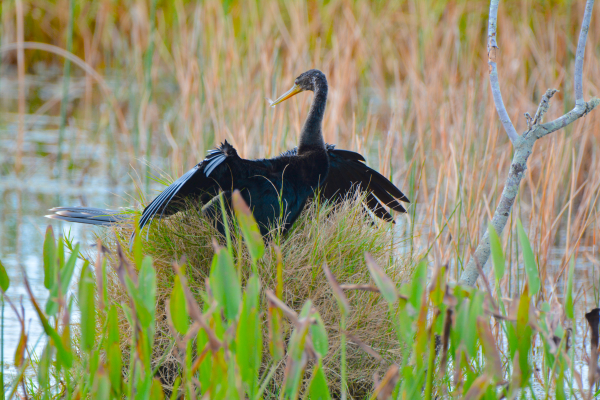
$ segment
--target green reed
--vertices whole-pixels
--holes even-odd
[[[519,221],[518,228],[527,279],[520,296],[510,300],[507,308],[499,280],[504,279],[506,263],[500,239],[490,227],[495,284],[482,290],[459,286],[449,281],[447,267],[417,263],[411,282],[395,283],[368,253],[364,259],[373,283],[367,289],[389,308],[387,315],[402,351],[391,359],[383,358],[376,348],[355,338],[344,322],[355,310],[345,294],[361,288],[339,283],[325,262],[318,270],[327,277],[329,295],[335,297],[340,317],[338,328],[325,327],[318,299],[305,299],[298,313],[282,301],[283,281],[280,277],[285,266],[278,262],[275,290],[265,287],[255,266],[265,255],[265,248],[254,218],[239,196],[234,195],[236,226],[230,234],[241,235],[250,256],[252,269],[238,273],[231,240],[225,248],[215,242],[212,264],[206,284],[200,287],[190,281],[190,270],[185,264],[173,263],[173,276],[166,302],[158,301],[157,275],[152,258],[144,254],[143,242],[138,231],[130,259],[120,247],[115,255],[104,251],[101,242],[95,263],[84,260],[75,293],[70,294],[76,263],[80,256],[79,247],[61,238],[56,241],[51,227],[47,229],[43,252],[44,284],[50,295],[45,306],[38,304],[24,276],[29,298],[43,327],[48,342],[40,356],[29,353],[23,317],[20,340],[15,355],[17,374],[10,383],[9,398],[19,390],[29,398],[160,399],[169,398],[244,399],[277,398],[281,399],[350,397],[346,386],[347,346],[355,346],[382,363],[385,373],[374,380],[368,399],[440,398],[468,398],[491,399],[544,396],[558,398],[598,394],[594,388],[583,388],[575,368],[575,311],[573,287],[574,262],[570,266],[564,301],[542,299],[537,264],[528,239]],[[156,378],[156,373],[167,366],[164,357],[153,354],[158,314],[166,316],[176,362],[171,361],[171,385]],[[117,305],[109,297],[109,258],[117,258],[116,280],[127,296]],[[323,364],[333,335],[343,336],[337,364]],[[71,323],[72,307],[76,300],[82,313],[79,325]],[[0,262],[0,287],[4,294],[10,282]],[[121,318],[126,318],[132,331],[122,332]],[[533,383],[541,378],[542,393],[533,391]],[[331,382],[332,374],[341,376],[341,381]],[[128,343],[128,362],[122,343]],[[261,326],[269,325],[266,337]],[[282,331],[284,319],[290,328]],[[248,277],[242,286],[241,274]],[[204,304],[197,301],[198,290]]]

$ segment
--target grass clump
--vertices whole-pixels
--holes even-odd
[[[403,273],[389,245],[389,229],[371,223],[355,198],[335,210],[311,205],[287,238],[265,248],[248,208],[234,201],[240,236],[234,228],[225,248],[216,242],[192,247],[205,250],[206,260],[213,250],[210,268],[194,270],[192,258],[186,266],[145,255],[140,234],[128,255],[118,243],[125,240],[128,229],[120,226],[116,241],[98,254],[93,264],[84,260],[75,296],[67,292],[80,250],[60,237],[57,244],[49,226],[44,245],[44,283],[50,294],[45,307],[38,305],[25,275],[24,283],[44,330],[46,346],[41,355],[27,354],[27,334],[24,317],[18,314],[22,328],[20,343],[15,355],[17,374],[9,383],[10,398],[19,390],[26,398],[164,399],[166,395],[208,399],[297,399],[366,398],[395,399],[474,398],[483,399],[599,396],[591,374],[588,387],[572,369],[577,359],[573,347],[582,348],[582,341],[572,341],[574,322],[573,263],[570,268],[565,300],[543,298],[540,286],[526,284],[518,298],[504,299],[499,282],[505,261],[501,246],[493,246],[496,301],[489,285],[485,291],[449,283],[447,267],[432,268],[429,280],[427,262],[418,262],[409,282],[398,284]],[[324,280],[303,262],[320,260],[309,248],[335,244],[337,231],[352,226],[362,218],[360,227],[371,236],[350,232],[342,237],[374,255],[365,256],[366,268],[357,270],[343,260],[356,253],[341,242],[337,259],[327,252],[331,267],[323,266]],[[180,215],[156,225],[147,239],[187,237],[176,228]],[[587,314],[593,344],[598,335],[598,308]],[[539,279],[534,257],[524,257],[529,283]],[[82,313],[78,329],[71,330],[71,314],[73,301],[77,300]],[[368,283],[369,293],[355,292],[337,282]],[[10,283],[0,262],[0,287],[4,293]],[[596,367],[597,353],[588,358],[589,366]],[[318,225],[320,235],[311,235],[310,225]],[[522,236],[523,247],[531,247],[527,236]],[[375,370],[372,385],[366,376]],[[195,232],[193,237],[211,239]],[[111,263],[116,274],[108,272]]]
[[[358,194],[337,205],[309,203],[290,231],[282,235],[277,226],[273,227],[263,257],[256,262],[256,270],[263,289],[276,291],[278,263],[282,265],[280,299],[299,315],[306,300],[310,300],[322,319],[329,338],[329,350],[323,360],[323,369],[330,382],[339,381],[340,315],[336,302],[322,268],[323,262],[327,265],[340,283],[369,285],[372,281],[365,263],[365,253],[369,253],[396,283],[408,279],[411,273],[412,263],[399,255],[403,243],[394,232],[390,224],[374,220],[363,207],[361,198]],[[144,254],[153,257],[156,274],[157,285],[156,300],[156,335],[153,354],[153,365],[161,363],[160,374],[166,386],[171,387],[181,368],[175,355],[178,350],[173,344],[173,339],[165,309],[166,301],[171,294],[175,273],[173,263],[185,259],[185,272],[187,283],[199,304],[206,305],[206,286],[215,252],[215,241],[225,245],[226,241],[196,207],[190,208],[158,223],[153,223],[148,233],[142,232]],[[347,345],[348,386],[352,395],[366,394],[372,386],[372,377],[375,372],[383,372],[388,365],[400,360],[400,348],[388,318],[388,307],[377,292],[354,290],[346,292],[351,305],[346,331],[356,339],[377,350],[384,360],[379,360],[361,349],[359,345],[351,340]],[[252,258],[244,242],[238,225],[230,219],[231,247],[236,268],[244,287],[252,273]],[[104,241],[111,253],[117,254],[117,245],[127,249],[131,230],[131,226],[120,226],[111,241],[108,236]],[[114,284],[109,288],[111,302],[118,304],[127,299],[127,290],[122,285]],[[261,299],[262,333],[264,340],[268,339],[267,302],[264,294]],[[128,348],[126,341],[132,332],[129,322],[123,315],[120,321],[120,330],[124,333],[123,350]],[[283,365],[275,373],[273,389],[283,381],[284,370]],[[284,337],[289,338],[293,325],[284,320]],[[262,368],[266,368],[274,362],[266,350]],[[115,258],[112,264],[117,270],[119,259]]]

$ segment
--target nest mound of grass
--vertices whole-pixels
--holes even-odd
[[[283,262],[283,301],[298,313],[307,299],[311,300],[325,323],[329,338],[329,353],[323,362],[330,384],[339,380],[340,344],[339,313],[336,301],[321,266],[325,261],[340,284],[367,284],[372,283],[364,258],[366,252],[370,253],[377,262],[397,284],[410,278],[413,264],[412,260],[400,258],[399,251],[403,243],[394,232],[391,224],[374,219],[365,210],[358,194],[336,206],[309,203],[290,231],[280,236],[277,228],[273,229],[265,254],[258,264],[258,270],[263,290],[267,288],[274,289],[276,285],[277,247],[281,251]],[[185,256],[188,284],[202,306],[201,293],[205,290],[213,256],[213,238],[225,242],[211,223],[202,216],[201,210],[191,208],[152,225],[149,231],[142,234],[144,253],[153,258],[157,276],[156,336],[153,359],[155,365],[161,364],[160,375],[167,389],[180,371],[165,311],[165,304],[171,293],[174,275],[172,264]],[[378,293],[354,290],[345,292],[352,308],[347,319],[347,332],[375,350],[383,357],[384,361],[378,361],[350,340],[347,346],[348,389],[352,395],[366,394],[372,388],[373,374],[384,371],[390,363],[399,361],[401,349],[390,322],[387,304]],[[242,269],[243,285],[251,270],[250,257],[235,226],[231,224],[235,263]],[[116,234],[105,237],[104,242],[114,255],[118,240],[124,249],[128,248],[131,225],[117,227]],[[123,287],[115,282],[111,287],[110,298],[117,304],[127,299]],[[131,338],[132,330],[125,318],[121,317],[121,337]],[[128,357],[128,343],[124,342],[122,346],[124,357]],[[266,349],[263,364],[268,362],[269,355]],[[276,378],[273,385],[278,386],[282,380]],[[265,339],[268,325],[265,320]],[[267,301],[263,298],[263,311]],[[288,325],[287,334],[292,330]],[[283,375],[283,364],[280,369]]]

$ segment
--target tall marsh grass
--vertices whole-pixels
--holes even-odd
[[[459,398],[494,399],[541,396],[559,398],[596,395],[592,373],[587,386],[574,368],[575,358],[572,324],[574,316],[573,263],[570,268],[565,300],[541,301],[540,278],[529,242],[519,222],[528,280],[520,297],[494,301],[493,292],[501,298],[500,280],[506,265],[498,236],[492,234],[496,292],[458,286],[449,282],[446,266],[432,268],[429,280],[427,262],[408,263],[414,270],[410,282],[398,282],[405,270],[392,260],[388,248],[378,254],[377,247],[360,245],[369,237],[374,245],[384,230],[365,221],[354,221],[370,233],[354,235],[352,249],[376,251],[364,254],[365,267],[355,270],[353,266],[358,257],[343,253],[338,263],[332,255],[319,254],[321,265],[305,268],[297,246],[290,250],[271,244],[267,249],[248,208],[236,192],[234,196],[235,217],[224,248],[215,239],[210,256],[197,265],[194,261],[165,265],[149,256],[139,233],[128,255],[118,243],[106,249],[100,240],[94,262],[84,261],[75,295],[68,293],[80,247],[60,238],[57,244],[50,226],[44,244],[44,283],[50,294],[44,309],[37,303],[25,276],[25,285],[45,332],[46,345],[41,355],[28,355],[25,316],[19,314],[22,324],[20,343],[15,353],[16,377],[10,381],[9,397],[18,394],[27,398],[162,399],[166,398],[240,399],[421,398]],[[363,218],[349,203],[341,210],[331,210],[310,227],[342,227],[348,214],[355,220]],[[155,230],[152,244],[174,238],[171,227],[183,225],[181,221],[171,221]],[[316,239],[307,236],[302,219],[290,234],[308,244]],[[208,231],[191,230],[189,240],[206,247]],[[597,341],[599,316],[597,308],[587,316]],[[81,311],[80,323],[74,331],[71,316],[75,299]],[[4,268],[0,263],[0,287],[4,293],[10,284]],[[309,209],[302,217],[308,219],[321,210]],[[598,354],[593,352],[588,365],[595,367]],[[25,374],[33,369],[35,377]]]
[[[406,282],[410,279],[414,265],[413,260],[399,254],[407,247],[407,240],[394,233],[389,223],[375,223],[362,206],[362,197],[350,197],[336,207],[314,203],[309,204],[290,232],[282,237],[275,226],[263,256],[253,264],[252,254],[242,243],[242,233],[231,220],[231,251],[240,281],[244,287],[251,275],[259,278],[262,287],[270,290],[280,289],[278,297],[294,311],[299,314],[308,298],[319,313],[329,334],[329,352],[323,357],[323,371],[331,382],[339,382],[340,329],[340,314],[321,268],[324,262],[340,281],[348,284],[369,286],[371,280],[363,258],[366,252],[397,282]],[[143,253],[153,258],[156,272],[157,334],[153,351],[153,363],[162,360],[161,377],[166,384],[172,384],[177,375],[177,366],[168,368],[169,362],[174,363],[177,349],[172,347],[173,340],[163,308],[171,293],[175,272],[172,266],[174,261],[185,259],[187,283],[200,305],[205,303],[206,278],[210,277],[216,242],[226,246],[227,240],[190,204],[190,209],[152,227],[148,234],[142,233]],[[355,344],[348,345],[346,357],[348,386],[355,395],[368,392],[372,385],[372,374],[385,372],[383,358],[388,364],[399,358],[401,350],[387,316],[388,307],[370,291],[352,291],[347,295],[353,309],[347,317],[346,328],[355,338],[379,350],[380,358],[376,359],[365,353]],[[119,266],[118,246],[127,250],[131,233],[131,225],[124,225],[115,232],[111,232],[102,240],[110,253],[108,265],[117,270]],[[116,280],[108,287],[109,303],[117,306],[127,299],[128,293]],[[133,333],[133,328],[121,314],[121,330],[128,339]],[[274,376],[281,385],[283,372],[283,367]],[[287,338],[292,327],[286,321],[283,326]],[[261,330],[265,341],[269,338],[266,323]],[[122,347],[126,357],[129,343],[124,339]],[[134,256],[125,251],[130,258]]]
[[[102,0],[91,3],[74,3],[73,52],[104,80],[108,89],[99,90],[96,76],[77,67],[70,75],[83,78],[83,90],[65,99],[62,91],[41,103],[33,101],[26,112],[60,115],[60,104],[69,103],[67,116],[70,125],[98,132],[87,139],[109,150],[121,166],[138,169],[144,190],[149,196],[147,163],[158,164],[175,177],[204,157],[205,151],[226,138],[245,157],[272,156],[295,145],[311,96],[298,96],[286,106],[272,110],[264,99],[286,90],[300,72],[316,66],[326,73],[331,87],[323,130],[327,141],[365,154],[369,162],[405,190],[416,205],[407,224],[415,248],[430,249],[429,256],[439,264],[449,263],[452,275],[457,278],[498,200],[512,150],[497,120],[488,87],[485,42],[488,1],[350,2],[339,0],[324,2],[281,1],[115,2]],[[545,283],[564,283],[564,271],[571,256],[597,266],[597,198],[600,185],[598,117],[591,114],[559,134],[541,142],[529,162],[528,174],[515,207],[531,238]],[[576,36],[584,3],[564,1],[540,2],[529,0],[501,6],[498,19],[502,91],[512,120],[521,131],[527,127],[522,112],[533,111],[547,87],[561,89],[552,104],[548,119],[572,107],[572,74]],[[70,0],[23,2],[24,42],[41,42],[67,48]],[[514,217],[504,246],[511,265],[504,281],[508,293],[518,293],[523,283]],[[599,31],[593,26],[590,31],[584,70],[586,96],[597,94]],[[17,42],[15,3],[4,1],[2,17],[2,45]],[[24,50],[26,71],[38,65],[62,65],[64,59],[52,52]],[[3,74],[16,78],[17,51],[2,51]],[[17,104],[6,100],[3,114],[8,118],[18,111]],[[72,176],[73,182],[85,182],[86,168]],[[5,153],[8,159],[18,163],[19,151]],[[105,166],[106,161],[90,155],[91,162]],[[56,166],[56,154],[48,157],[49,168]],[[553,250],[557,246],[565,250],[559,257]]]
[[[318,282],[318,285],[298,285],[298,292],[285,290],[273,274],[279,267],[273,245],[256,261],[236,238],[216,254],[208,238],[201,246],[176,233],[183,215],[156,226],[142,246],[152,258],[142,268],[143,257],[115,252],[106,256],[123,273],[114,300],[124,300],[128,317],[109,307],[108,286],[97,280],[97,304],[90,300],[90,275],[83,276],[79,305],[95,303],[97,341],[83,325],[75,354],[68,345],[69,302],[50,277],[46,289],[54,290],[55,311],[38,310],[51,341],[36,364],[38,379],[13,381],[33,396],[122,396],[136,387],[160,398],[159,384],[191,394],[199,379],[202,387],[219,382],[209,393],[256,398],[257,393],[294,397],[300,388],[310,398],[359,394],[464,398],[594,395],[577,358],[591,359],[582,340],[588,340],[582,317],[590,299],[597,303],[599,295],[600,120],[597,112],[577,121],[566,129],[541,141],[531,158],[506,235],[494,244],[494,266],[479,280],[480,291],[444,285],[457,279],[497,205],[513,148],[500,127],[489,91],[485,32],[487,23],[488,1],[440,0],[386,2],[331,0],[331,1],[2,1],[0,71],[12,96],[2,97],[1,124],[19,124],[13,147],[0,154],[1,175],[26,178],[37,171],[28,170],[27,121],[43,115],[61,117],[49,121],[58,130],[64,123],[78,132],[91,131],[87,144],[109,150],[109,158],[91,152],[81,170],[57,159],[70,160],[84,136],[78,133],[63,153],[53,151],[46,156],[48,169],[68,168],[69,174],[57,174],[70,184],[86,182],[90,165],[123,165],[116,173],[125,175],[130,165],[139,171],[142,196],[130,198],[143,205],[154,196],[146,165],[159,165],[174,177],[204,158],[205,151],[226,138],[243,157],[269,157],[295,145],[310,101],[309,95],[297,96],[284,107],[270,109],[264,97],[272,98],[293,83],[295,76],[314,66],[327,74],[330,90],[324,126],[325,141],[357,151],[407,193],[413,203],[407,217],[397,218],[411,272],[421,255],[432,268],[418,263],[410,283],[391,273],[385,245],[368,248],[376,261],[367,268],[363,262],[365,244],[354,242],[354,230],[312,225],[309,217],[297,226],[298,234],[279,242],[285,268],[289,265],[300,283]],[[558,88],[547,118],[555,117],[570,109],[575,45],[584,2],[531,0],[502,4],[498,17],[498,67],[506,108],[519,131],[527,127],[522,113],[534,111],[546,88]],[[379,327],[392,326],[383,338],[396,340],[399,365],[393,364],[372,383],[370,366],[363,371],[353,365],[361,353],[347,332],[367,342],[363,357],[375,357],[364,334],[378,332]],[[27,88],[36,69],[63,68],[65,60],[50,44],[66,50],[73,35],[70,76],[54,75],[61,89],[42,99]],[[389,311],[352,319],[333,280],[327,280],[322,260],[342,284],[365,283],[382,294],[346,290],[350,301],[367,301],[361,312],[391,304]],[[600,29],[592,23],[584,68],[586,98],[598,94]],[[225,284],[206,269],[208,259],[245,273],[232,283],[236,302],[214,286]],[[167,383],[154,380],[156,366],[175,361],[181,380]],[[152,357],[154,339],[167,329],[173,345],[164,359]],[[262,334],[269,316],[283,325],[285,311],[289,337]],[[328,355],[311,351],[307,341],[323,340],[322,329],[328,333]],[[57,269],[68,276],[68,259],[57,245]],[[171,271],[172,262],[188,251],[185,271]],[[265,345],[261,351],[236,341],[262,338]],[[150,302],[162,297],[179,306],[151,308]],[[236,329],[249,322],[255,331],[243,340]],[[210,227],[186,226],[186,229],[211,238]],[[17,41],[46,50],[14,50]],[[322,311],[324,293],[337,295]],[[204,336],[217,330],[219,347]],[[23,352],[19,374],[30,361]],[[334,246],[337,231],[343,233],[338,248]],[[119,326],[136,327],[116,335]]]

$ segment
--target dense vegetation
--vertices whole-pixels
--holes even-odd
[[[215,240],[204,286],[198,281],[197,268],[183,260],[170,266],[171,278],[145,254],[141,235],[137,235],[130,254],[117,243],[111,252],[100,242],[94,263],[84,261],[74,295],[68,294],[80,248],[59,237],[57,242],[49,226],[44,245],[45,284],[50,294],[45,307],[37,303],[26,280],[28,292],[46,333],[47,344],[38,359],[27,354],[25,322],[14,361],[19,370],[11,385],[11,396],[17,391],[30,398],[153,398],[176,397],[218,399],[298,398],[323,399],[334,397],[371,398],[511,398],[543,394],[563,398],[585,392],[581,376],[572,369],[575,361],[571,326],[574,316],[572,263],[564,303],[543,301],[537,266],[525,231],[518,225],[528,279],[520,296],[506,304],[493,299],[503,297],[499,283],[506,265],[498,236],[492,233],[495,284],[482,291],[449,283],[446,266],[434,266],[428,279],[427,262],[417,263],[409,283],[394,282],[388,273],[398,274],[398,264],[382,268],[373,256],[366,252],[364,269],[371,275],[366,283],[352,274],[338,281],[346,265],[337,265],[335,276],[327,261],[310,268],[320,288],[328,288],[317,299],[305,298],[294,308],[283,302],[284,292],[310,285],[310,279],[298,279],[302,269],[292,266],[288,269],[278,246],[271,243],[276,262],[268,268],[260,268],[267,255],[258,227],[240,196],[234,197],[235,219],[222,246]],[[376,316],[389,322],[385,329],[393,334],[396,352],[381,347],[381,332],[372,332],[365,343],[355,335],[356,324],[347,324],[369,304],[372,313],[382,306],[388,310]],[[343,210],[326,209],[317,225],[327,227],[327,218],[343,225],[339,217],[364,218],[354,223],[372,231],[363,233],[362,239],[382,231],[365,219],[369,217],[360,206],[360,199],[352,199]],[[383,367],[383,375],[374,372],[372,385],[363,383],[369,358]],[[76,299],[82,318],[74,330],[70,319]],[[169,336],[166,344],[156,351],[157,334]],[[2,266],[0,284],[4,292],[10,283]],[[364,352],[363,360],[350,362],[349,353]],[[188,236],[198,244],[209,237],[195,234]],[[368,317],[363,321],[372,331],[377,325]],[[348,295],[363,290],[369,300],[365,304],[365,297]],[[312,222],[315,210],[311,209],[303,217]],[[244,250],[234,244],[245,242]],[[32,367],[35,376],[25,374]],[[300,226],[290,234],[299,235]]]
[[[413,202],[407,218],[399,216],[397,229],[376,225],[350,203],[347,215],[312,205],[289,236],[263,248],[243,233],[244,221],[232,223],[231,238],[219,238],[197,218],[181,215],[157,225],[130,253],[125,239],[131,228],[124,226],[101,237],[107,252],[81,254],[74,243],[48,233],[44,250],[48,304],[39,304],[37,315],[23,315],[16,296],[7,293],[23,323],[15,358],[16,376],[4,376],[7,390],[34,397],[126,397],[134,388],[138,396],[176,393],[214,396],[267,397],[340,397],[345,389],[352,398],[420,397],[489,398],[583,398],[594,395],[587,365],[595,362],[596,346],[590,346],[584,314],[599,300],[600,119],[595,112],[537,144],[504,236],[493,242],[493,269],[486,268],[476,290],[454,285],[498,203],[513,149],[501,129],[490,97],[485,39],[489,1],[216,1],[15,0],[1,2],[0,134],[4,148],[0,156],[2,183],[34,177],[53,178],[62,188],[83,186],[92,175],[105,176],[109,186],[130,180],[131,166],[140,173],[135,180],[139,194],[116,199],[114,206],[147,204],[155,187],[203,159],[205,151],[226,138],[246,157],[272,156],[295,145],[310,97],[299,97],[274,112],[263,99],[287,89],[299,72],[315,66],[326,72],[331,87],[323,129],[327,141],[365,154],[368,162],[401,187]],[[559,88],[546,118],[551,119],[573,107],[572,79],[576,40],[584,2],[527,0],[503,3],[498,17],[499,71],[508,112],[519,131],[527,128],[522,112],[533,112],[546,88]],[[584,66],[586,98],[599,93],[600,7],[595,7]],[[42,354],[33,354],[26,321],[43,320],[48,345]],[[1,220],[17,213],[3,196]],[[213,263],[234,272],[238,280],[224,280]],[[341,293],[325,274],[325,264],[343,287]],[[81,323],[74,317],[76,301],[83,310]],[[89,260],[79,276],[76,259]],[[29,43],[21,53],[15,50],[20,41]],[[344,215],[360,219],[354,226]],[[40,128],[53,139],[41,139]],[[3,290],[9,281],[0,274]],[[24,190],[23,199],[36,197]]]

